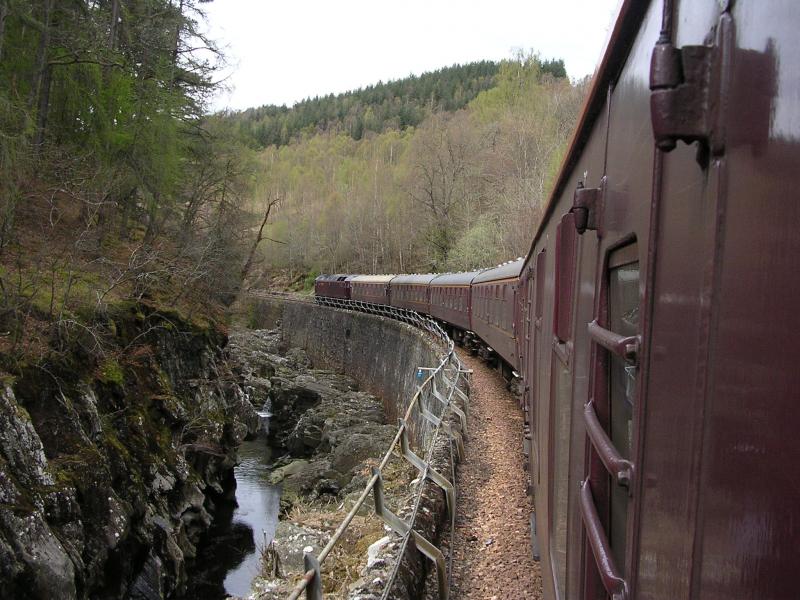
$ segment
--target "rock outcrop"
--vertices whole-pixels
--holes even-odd
[[[122,598],[155,600],[181,590],[185,584],[187,563],[194,555],[199,536],[209,526],[216,496],[230,483],[238,443],[258,428],[258,418],[246,395],[226,369],[221,350],[226,341],[224,333],[213,327],[194,324],[177,315],[158,313],[139,303],[118,307],[110,314],[117,336],[101,360],[92,359],[77,344],[21,370],[0,387],[0,578],[3,598],[28,599]]]
[[[382,397],[386,422],[394,424],[398,417],[403,415],[420,382],[417,376],[420,367],[438,366],[443,350],[424,332],[404,323],[355,311],[339,310],[287,298],[260,297],[254,300],[249,312],[252,326],[271,327],[281,322],[283,343],[303,349],[315,364],[346,373],[357,381],[361,388]],[[357,515],[333,552],[343,552],[329,557],[323,566],[326,594],[336,587],[336,595],[361,600],[376,600],[384,596],[387,583],[395,570],[400,539],[396,534],[390,534],[378,519],[371,519],[379,526],[370,530],[368,520],[360,523]],[[422,491],[414,529],[433,543],[437,543],[447,516],[444,492],[429,480],[420,480],[416,471],[399,458],[397,464],[389,463],[383,471],[385,497],[396,514],[408,519],[416,502],[416,493]],[[403,555],[388,597],[400,600],[421,597],[426,578],[431,575],[430,562],[410,545]],[[329,536],[355,498],[369,481],[369,469],[365,469],[337,494],[340,510],[320,520]],[[410,445],[420,455],[426,455],[434,433],[433,426],[416,409],[408,418]],[[439,435],[433,446],[431,466],[441,474],[451,473],[451,445],[446,435]],[[261,600],[286,597],[278,580],[258,581],[252,597]],[[422,400],[429,412],[438,415],[442,408],[438,400]],[[343,444],[338,446],[340,459],[348,461],[354,450]],[[445,414],[449,426],[459,431],[460,423],[454,414]],[[352,429],[353,444],[359,442],[358,430]],[[317,435],[314,427],[306,427],[307,431],[314,439]],[[392,473],[392,468],[400,468],[400,473]]]
[[[371,394],[362,392],[351,378],[328,370],[313,369],[305,352],[300,349],[282,349],[280,331],[240,330],[231,333],[228,350],[233,368],[239,375],[252,403],[269,413],[269,443],[281,456],[272,472],[271,483],[282,485],[282,506],[285,512],[298,500],[315,500],[321,497],[338,498],[364,466],[366,459],[381,457],[396,432],[396,426],[386,424],[382,401]]]
[[[276,460],[271,472],[270,483],[282,485],[281,519],[277,527],[274,550],[282,567],[282,578],[265,573],[253,583],[253,598],[283,598],[289,593],[294,576],[303,572],[303,552],[319,553],[340,521],[341,514],[337,507],[349,506],[361,492],[370,474],[370,466],[378,463],[396,433],[396,425],[386,423],[383,400],[361,390],[353,379],[333,371],[313,368],[305,351],[297,348],[286,349],[282,345],[285,338],[281,331],[242,330],[230,333],[229,352],[234,370],[239,374],[251,400],[270,416],[268,440]],[[337,551],[343,577],[335,584],[344,592],[359,564],[367,558],[366,549],[386,533],[380,522],[367,516],[371,511],[370,505],[366,505],[351,527],[346,540]],[[386,481],[389,492],[399,489],[404,491],[414,476],[412,469],[399,460],[387,473]]]

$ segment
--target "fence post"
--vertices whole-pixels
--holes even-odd
[[[322,584],[321,577],[320,566],[316,557],[310,553],[304,553],[304,566],[306,571],[314,571],[314,576],[310,580],[306,587],[306,600],[323,600]]]

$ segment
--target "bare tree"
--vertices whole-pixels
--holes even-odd
[[[257,249],[263,240],[266,239],[278,243],[283,243],[283,242],[264,236],[264,229],[268,222],[272,209],[280,204],[280,198],[276,196],[270,198],[267,203],[264,215],[256,237],[251,247],[246,261],[241,272],[241,280],[243,284],[251,269]]]
[[[426,237],[434,252],[434,264],[430,267],[440,267],[447,262],[448,256],[457,236],[459,222],[468,216],[473,200],[480,197],[480,185],[483,178],[475,158],[479,152],[479,143],[467,121],[468,117],[464,113],[451,117],[439,114],[432,116],[430,122],[419,129],[418,136],[412,149],[414,157],[412,179],[406,189],[412,200],[426,211],[430,220]]]

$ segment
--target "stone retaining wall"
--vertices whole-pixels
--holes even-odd
[[[259,298],[253,300],[250,326],[258,328],[273,328],[280,324],[283,338],[289,346],[303,348],[317,367],[340,371],[354,378],[362,388],[382,398],[389,423],[403,415],[420,382],[417,378],[417,368],[438,366],[444,351],[427,334],[408,324],[368,314],[324,307],[311,303],[278,298]],[[383,546],[357,583],[351,586],[349,597],[360,600],[372,600],[380,598],[396,559],[399,537],[394,536],[394,541]],[[422,597],[432,564],[409,544],[389,595],[390,599],[412,600]],[[447,507],[443,491],[428,481],[423,491],[415,529],[436,545],[447,522]],[[440,434],[435,445],[430,466],[450,478],[451,445],[447,436]],[[430,424],[423,420],[417,411],[413,411],[411,422],[411,442],[421,454],[419,441],[427,438],[431,430]],[[400,518],[409,518],[412,506],[405,506],[399,512]],[[448,417],[448,421],[456,428],[455,418]]]
[[[373,315],[321,306],[308,302],[286,300],[279,298],[259,298],[254,301],[250,326],[257,328],[273,328],[280,322],[283,338],[289,346],[303,348],[317,367],[344,373],[356,380],[361,388],[383,399],[387,422],[394,423],[403,416],[420,380],[416,376],[418,367],[434,367],[438,365],[444,352],[441,346],[435,344],[428,334],[408,324]],[[415,410],[410,427],[414,441],[419,441],[419,434],[430,429]]]

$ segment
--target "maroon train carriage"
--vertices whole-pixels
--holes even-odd
[[[471,306],[471,281],[482,271],[443,274],[438,276],[430,282],[430,315],[450,325],[454,339],[460,342],[465,332],[470,330],[471,326],[470,316]]]
[[[434,274],[415,274],[409,275],[398,275],[392,279],[390,285],[391,305],[397,307],[416,311],[425,314],[429,314],[430,308],[429,283],[438,275]]]
[[[800,249],[800,214],[795,178],[800,169],[800,15],[795,2],[773,2],[767,10],[756,0],[625,0],[523,269],[516,262],[480,273],[471,282],[471,329],[525,377],[525,412],[530,434],[528,474],[535,499],[535,544],[541,558],[544,595],[547,600],[787,600],[797,598],[797,574],[800,570],[800,412],[797,407],[800,384],[800,277],[796,276]],[[428,313],[439,309],[429,306],[431,275],[404,275],[391,280],[391,304]]]
[[[390,282],[396,276],[392,275],[355,275],[350,279],[351,293],[351,299],[375,304],[386,305],[390,305]]]
[[[315,280],[315,296],[320,297],[347,299],[351,299],[351,285],[350,281],[353,276],[342,274],[321,274]]]
[[[515,330],[516,296],[520,273],[524,260],[520,258],[484,271],[474,277],[472,284],[471,329],[500,357],[513,369],[518,370],[519,361],[515,338]]]
[[[786,600],[798,598],[800,519],[800,323],[796,307],[800,306],[800,212],[795,179],[800,170],[800,11],[796,2],[774,2],[701,0],[625,1],[522,272],[520,319],[528,420],[533,434],[529,471],[535,498],[536,539],[541,558],[544,595],[548,600],[603,600],[610,598],[652,600]]]

